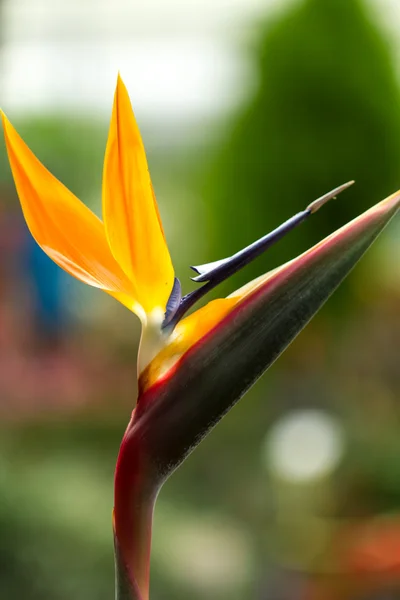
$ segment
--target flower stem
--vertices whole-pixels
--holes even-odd
[[[115,476],[114,511],[113,520],[115,547],[116,581],[116,600],[148,600],[149,596],[150,556],[153,510],[158,488],[152,475],[153,470],[143,448],[142,440],[129,431],[129,426],[120,447]]]

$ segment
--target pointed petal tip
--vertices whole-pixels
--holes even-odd
[[[388,211],[394,210],[395,211],[399,209],[400,207],[400,190],[398,190],[398,191],[388,197],[377,205],[376,204],[376,208],[381,207],[383,208],[385,212]]]
[[[4,133],[7,139],[13,134],[19,138],[20,136],[11,122],[8,118],[4,111],[0,108],[0,114],[3,127]]]
[[[143,141],[134,114],[128,91],[119,73],[118,74],[104,164],[103,177],[103,216],[108,243],[116,261],[134,284],[136,290],[138,303],[148,312],[160,307],[165,310],[174,282],[174,272],[163,231],[149,172]]]
[[[7,136],[11,128],[12,130],[14,129],[12,125],[6,115],[2,109],[0,109],[0,114],[4,132],[5,136]]]
[[[313,214],[319,210],[323,206],[332,199],[336,199],[337,195],[348,189],[350,187],[356,183],[352,180],[348,182],[337,187],[331,191],[325,194],[307,206],[306,210],[310,211],[311,214]]]
[[[130,102],[128,91],[123,79],[120,73],[120,71],[118,71],[116,87],[116,89],[115,93],[117,98],[120,98],[122,94],[126,96],[129,100],[129,104]]]
[[[347,225],[351,226],[362,226],[363,222],[382,220],[384,224],[387,224],[394,216],[400,208],[400,189],[398,191],[379,202],[366,211],[359,217],[355,218],[352,222]]]
[[[8,120],[1,108],[0,111],[0,115],[3,128],[3,130],[5,138],[7,137],[7,130]]]

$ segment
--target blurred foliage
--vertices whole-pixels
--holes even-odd
[[[113,549],[110,543],[111,527],[112,481],[120,428],[108,421],[106,426],[76,420],[72,421],[53,423],[52,427],[37,425],[3,431],[1,440],[0,519],[0,597],[9,600],[23,598],[61,600],[72,598],[87,600],[106,600],[113,595]],[[102,526],[108,522],[109,528]]]
[[[400,95],[389,47],[378,26],[361,0],[302,0],[281,14],[272,24],[267,22],[253,60],[257,62],[260,81],[256,95],[234,120],[221,146],[217,149],[213,164],[202,188],[202,193],[207,200],[212,248],[209,259],[218,259],[241,248],[275,227],[327,191],[349,180],[356,179],[356,185],[287,237],[243,273],[237,276],[237,284],[243,283],[303,251],[364,210],[400,187]],[[236,289],[231,280],[227,289]]]

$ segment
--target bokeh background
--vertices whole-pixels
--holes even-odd
[[[193,288],[187,266],[221,258],[262,235],[327,191],[352,178],[358,184],[217,291],[220,295],[296,255],[400,186],[400,6],[397,0],[145,0],[0,0],[0,104],[47,167],[99,214],[102,162],[117,70],[127,83],[146,145],[153,180],[174,262],[186,292]],[[400,599],[400,223],[393,223],[341,288],[288,350],[164,486],[156,508],[152,556],[151,599],[380,600]],[[136,318],[110,298],[73,280],[52,264],[34,244],[24,224],[1,139],[0,158],[0,600],[108,600],[113,597],[113,559],[111,527],[113,472],[119,444],[136,397],[135,367],[139,330]]]

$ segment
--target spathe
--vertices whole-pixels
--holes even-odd
[[[143,556],[149,556],[151,523],[154,501],[162,484],[212,428],[243,395],[246,391],[278,357],[329,297],[358,261],[400,207],[400,192],[374,207],[324,240],[302,255],[260,279],[226,317],[184,354],[170,372],[160,378],[143,393],[129,425],[121,448],[116,475],[115,509],[117,517],[116,535],[126,562],[117,566],[126,575],[119,580],[127,582],[126,568],[132,580],[138,581],[143,600],[148,596],[148,562],[145,573],[140,573],[140,565],[147,564]],[[150,377],[150,364],[141,377]],[[130,598],[137,598],[132,587]],[[141,381],[142,388],[146,389],[146,382]]]

